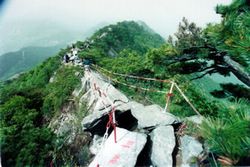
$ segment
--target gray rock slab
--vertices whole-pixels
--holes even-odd
[[[108,114],[109,111],[111,111],[111,107],[110,107],[108,108],[107,108],[98,112],[93,112],[85,117],[83,119],[81,123],[82,124],[83,130],[88,129],[90,129],[97,125],[102,119],[102,117],[103,117]]]
[[[88,111],[89,110],[94,106],[95,106],[96,100],[97,102],[97,97],[94,93],[93,90],[92,92],[90,88],[80,99],[80,103],[86,103],[87,107]]]
[[[104,108],[101,110],[91,110],[89,115],[85,116],[82,121],[81,123],[83,128],[83,130],[88,129],[90,129],[97,125],[101,120],[102,122],[103,117],[109,113],[112,109],[111,106],[106,106],[106,108]],[[117,113],[119,110],[119,114],[126,112],[130,110],[130,105],[126,103],[120,102],[119,101],[114,104],[115,106],[115,112],[117,117]]]
[[[81,98],[80,96],[80,101],[81,103],[85,102],[87,104],[88,110],[94,112],[96,111],[105,109],[105,106],[109,106],[113,103],[120,102],[126,103],[129,101],[127,97],[122,93],[119,91],[112,85],[103,77],[99,74],[95,72],[91,71],[92,72],[86,72],[85,74],[85,78],[87,79],[82,78],[82,86],[80,90],[76,90],[74,91],[74,95],[80,95],[80,92],[86,92]],[[97,88],[98,90],[95,89]]]
[[[163,112],[163,110],[160,106],[156,105],[144,106],[142,104],[134,102],[131,102],[131,112],[134,117],[138,120],[138,128],[144,128],[156,126],[161,125],[169,125],[179,121],[177,117],[168,112]]]
[[[76,135],[77,128],[74,123],[74,122],[76,119],[74,115],[70,113],[62,113],[58,118],[51,121],[49,125],[50,128],[53,129],[54,133],[58,135],[59,136],[67,136],[67,140],[65,142],[69,144],[72,143]]]
[[[116,104],[116,110],[123,111],[133,110],[132,109],[132,107],[136,105],[141,105],[141,104],[134,101],[130,101],[126,103],[119,101],[118,101],[114,104]]]
[[[190,136],[186,135],[184,135],[184,136],[180,138],[181,143],[180,148],[181,148],[182,160],[182,164],[181,166],[185,167],[194,166],[194,162],[195,163],[193,160],[200,155],[203,150],[202,144],[199,142],[194,138]]]
[[[97,73],[93,72],[90,73],[91,77],[90,81],[93,85],[95,82],[97,87],[98,87],[107,95],[111,102],[120,101],[125,102],[125,103],[129,101],[127,97],[113,86],[112,84],[108,83],[108,80],[104,78],[104,77]]]
[[[161,126],[159,127],[158,127],[151,132],[152,147],[151,160],[154,166],[161,167],[169,167],[173,166],[172,152],[173,152],[175,145],[175,139],[174,130],[172,126]]]
[[[97,151],[100,151],[102,141],[103,137],[96,135],[95,134],[92,140],[91,144],[89,148],[90,152],[95,155],[99,152]]]
[[[95,167],[98,165],[101,167],[131,167],[135,166],[137,159],[138,156],[141,151],[145,145],[146,144],[147,136],[144,134],[136,132],[132,132],[125,129],[119,128],[117,128],[117,143],[114,143],[114,131],[112,132],[106,141],[103,147],[95,157],[93,161],[90,163],[89,167]]]

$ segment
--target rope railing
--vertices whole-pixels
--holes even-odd
[[[153,81],[161,82],[170,83],[175,82],[171,80],[165,80],[153,78],[143,77],[132,75],[123,74],[114,72],[112,72],[108,70],[96,65],[92,65],[95,69],[98,68],[108,73],[119,76],[131,78],[142,80]]]
[[[113,72],[101,67],[96,65],[92,65],[96,71],[103,74],[102,70],[103,71],[112,75],[120,76],[123,77],[136,79],[141,80],[153,81],[165,83],[170,83],[171,85],[170,89],[168,92],[159,90],[146,88],[133,85],[122,82],[108,76],[110,80],[117,83],[131,88],[140,89],[145,91],[154,92],[165,94],[166,94],[166,104],[164,110],[165,113],[168,110],[170,102],[171,96],[173,96],[173,92],[174,86],[189,105],[197,115],[202,116],[190,101],[184,93],[180,88],[174,81],[170,80],[165,80],[154,78],[141,77],[133,75],[130,75]]]

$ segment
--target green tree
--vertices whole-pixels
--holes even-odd
[[[37,126],[36,122],[39,116],[39,112],[34,109],[29,108],[31,100],[25,98],[20,96],[15,96],[10,99],[4,104],[0,106],[1,122],[1,153],[3,166],[15,166],[38,165],[43,166],[48,160],[50,156],[50,151],[54,150],[52,147],[53,145],[54,135],[49,129],[41,127],[41,125]]]
[[[192,47],[199,46],[203,45],[204,41],[204,40],[201,35],[202,33],[202,29],[199,27],[193,22],[189,23],[189,21],[184,17],[183,16],[182,22],[179,23],[178,31],[174,34],[177,39],[175,42],[175,46],[179,49],[181,50],[186,49]],[[169,42],[173,41],[170,39],[173,37],[169,37]]]

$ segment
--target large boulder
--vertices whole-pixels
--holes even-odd
[[[178,122],[178,118],[168,112],[163,112],[163,110],[160,106],[156,105],[145,106],[139,103],[135,102],[131,102],[131,112],[134,117],[138,120],[138,127],[139,129],[142,128],[154,127],[160,125],[169,125]]]
[[[94,127],[102,121],[103,121],[104,116],[108,114],[108,112],[112,111],[111,110],[111,107],[108,108],[104,110],[102,110],[98,112],[94,112],[90,114],[83,118],[82,122],[81,122],[83,129],[83,130],[90,129],[94,128]]]
[[[181,148],[182,160],[182,165],[180,166],[184,167],[195,166],[199,166],[197,165],[196,164],[196,158],[200,155],[203,150],[202,144],[199,142],[194,138],[190,136],[186,135],[184,135],[184,136],[180,138],[181,143],[180,148]]]
[[[130,101],[127,103],[122,102],[118,101],[114,104],[117,104],[115,106],[115,110],[124,111],[132,110],[131,109],[131,103],[133,102]]]
[[[104,104],[106,105],[110,105],[116,101],[120,101],[126,103],[129,101],[127,97],[122,93],[115,88],[104,77],[97,73],[93,72],[94,71],[89,72],[85,71],[85,76],[86,77],[82,78],[82,86],[79,90],[75,90],[73,94],[76,95],[80,95],[80,92],[87,92],[81,97],[80,98],[80,102],[87,102],[87,106],[89,110],[95,111],[104,109]]]
[[[129,110],[129,106],[125,104],[129,101],[127,97],[122,93],[113,87],[104,77],[97,73],[93,72],[94,71],[88,72],[86,70],[85,75],[86,81],[82,80],[85,88],[89,88],[85,94],[79,99],[81,103],[85,102],[87,106],[87,108],[90,114],[84,118],[82,122],[83,128],[84,129],[90,129],[100,123],[107,114],[109,112],[112,110],[111,105],[113,104],[115,108],[115,110],[119,110],[119,113]]]
[[[83,118],[82,123],[83,130],[87,129],[91,129],[95,127],[97,125],[104,120],[105,116],[112,110],[111,106],[106,106],[106,109],[104,106],[104,109],[100,110],[95,110],[91,112],[90,110],[90,114]],[[115,113],[116,116],[119,117],[119,115],[125,112],[130,111],[130,105],[129,103],[125,103],[118,101],[114,103]]]
[[[125,129],[120,128],[116,128],[117,136],[117,143],[114,142],[114,131],[112,132],[103,146],[94,159],[90,164],[89,167],[95,167],[99,165],[101,167],[131,167],[135,166],[137,159],[138,156],[141,151],[146,143],[146,138],[148,137],[144,134],[136,132],[132,132]]]
[[[174,130],[172,126],[160,126],[158,127],[152,131],[151,136],[152,143],[152,147],[151,160],[153,165],[159,167],[168,167],[173,166],[172,152],[173,152],[175,145],[175,139]]]
[[[125,103],[129,101],[127,97],[122,93],[115,88],[112,84],[108,83],[108,80],[104,78],[104,77],[99,74],[92,71],[90,74],[90,84],[94,85],[95,84],[98,89],[99,87],[101,91],[105,93],[111,102],[120,101],[125,102]],[[93,91],[95,91],[94,89]]]

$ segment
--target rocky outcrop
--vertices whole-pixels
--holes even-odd
[[[175,123],[179,122],[178,121],[177,117],[167,112],[163,112],[163,110],[160,106],[156,105],[144,106],[142,104],[134,102],[132,102],[130,103],[131,107],[131,112],[134,117],[138,120],[138,128],[144,128],[153,127],[161,125],[169,125]]]
[[[194,166],[198,166],[198,164],[196,164],[197,160],[196,160],[198,156],[202,153],[203,149],[202,144],[199,142],[194,138],[190,136],[186,135],[184,135],[184,136],[180,138],[181,143],[180,147],[181,145],[182,162],[181,166],[184,167]]]
[[[109,106],[113,103],[120,102],[126,103],[129,101],[127,97],[122,93],[116,89],[104,78],[99,74],[94,72],[88,73],[90,72],[86,72],[85,74],[86,82],[82,83],[84,84],[83,90],[84,88],[87,92],[81,97],[80,102],[87,102],[87,106],[90,111],[93,112],[97,112],[104,109]]]
[[[108,80],[98,73],[91,71],[85,71],[85,76],[81,79],[82,83],[81,87],[73,92],[74,97],[79,100],[79,106],[85,104],[87,108],[87,115],[84,115],[84,118],[77,118],[81,120],[81,126],[83,131],[90,132],[92,136],[92,140],[89,145],[89,152],[95,156],[89,166],[133,166],[142,164],[146,164],[138,161],[147,161],[147,166],[150,165],[161,167],[169,166],[173,166],[175,162],[173,150],[177,148],[176,138],[174,130],[180,123],[180,119],[168,112],[163,112],[163,108],[158,105],[150,105],[146,106],[135,101],[131,101],[121,92],[116,89]],[[181,149],[186,150],[182,153],[187,155],[191,148],[198,150],[200,147],[194,141],[187,137],[183,137],[181,140],[185,146]],[[72,119],[77,119],[67,116],[62,116],[61,121],[57,122],[58,128],[57,127],[58,132],[68,131],[68,127]],[[107,114],[114,110],[116,123],[116,132],[117,144],[114,140],[114,127],[110,127],[109,131],[106,131],[106,126],[109,119],[109,115]],[[189,156],[185,155],[187,159],[183,159],[182,165],[189,164],[190,159],[201,152],[192,152]],[[197,118],[194,116],[188,120],[200,123],[202,118]],[[106,142],[104,136],[105,131],[108,132],[109,136]],[[191,140],[193,144],[189,145],[188,140]],[[142,158],[146,156],[146,160]]]
[[[114,143],[114,130],[111,134],[103,146],[89,166],[90,167],[102,166],[117,167],[123,166],[126,167],[130,167],[135,166],[137,159],[137,157],[145,145],[147,136],[144,134],[136,132],[132,132],[125,129],[120,128],[116,128],[117,136],[117,143]]]
[[[65,142],[68,144],[72,143],[77,133],[78,129],[80,129],[80,127],[76,125],[76,123],[78,120],[74,112],[70,112],[74,110],[74,106],[73,101],[62,107],[62,113],[57,117],[53,118],[50,122],[49,126],[54,132],[56,134],[59,136],[66,136],[66,138]]]
[[[173,166],[173,162],[172,155],[176,142],[175,144],[175,139],[174,130],[172,126],[160,126],[153,130],[151,134],[152,146],[151,160],[153,165],[159,167],[164,167]]]
[[[67,139],[67,143],[72,143],[76,135],[77,129],[76,129],[77,127],[71,122],[74,122],[76,120],[75,116],[71,113],[62,113],[56,120],[51,122],[50,126],[53,130],[54,128],[54,133],[58,135],[59,136],[65,136],[65,134],[70,134]]]
[[[95,134],[92,140],[92,142],[89,149],[92,154],[96,155],[99,151],[101,148],[103,137],[96,135]]]

